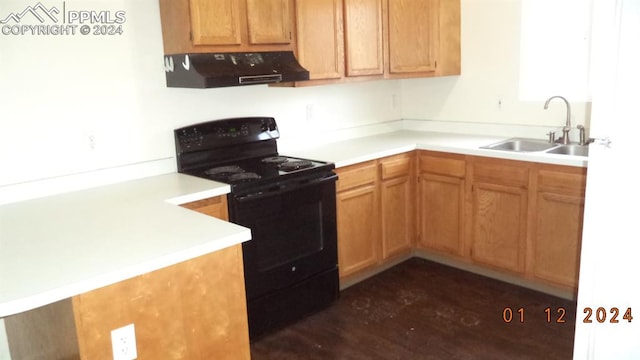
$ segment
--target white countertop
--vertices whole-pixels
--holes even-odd
[[[25,311],[143,274],[234,245],[250,239],[249,229],[183,208],[176,205],[229,193],[230,189],[228,185],[181,174],[174,173],[64,194],[0,206],[0,318]]]
[[[492,157],[515,160],[581,167],[587,167],[588,157],[553,154],[547,154],[539,152],[515,152],[484,149],[479,148],[509,138],[504,136],[470,135],[448,133],[401,130],[393,132],[347,140],[302,150],[295,151],[295,156],[334,162],[337,167],[343,167],[361,162],[401,153],[417,149],[447,152],[471,155]]]

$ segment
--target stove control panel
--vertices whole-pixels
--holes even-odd
[[[268,117],[247,117],[245,118],[230,118],[205,122],[188,126],[174,130],[176,149],[178,153],[206,150],[232,145],[237,145],[259,141],[279,139],[279,132],[275,119]]]
[[[250,132],[248,124],[241,124],[239,127],[231,125],[232,126],[220,126],[215,128],[215,136],[218,138],[230,138],[245,137],[249,136]]]

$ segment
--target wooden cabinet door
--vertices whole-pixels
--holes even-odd
[[[343,49],[344,45],[342,21],[342,0],[296,0],[297,40],[298,51],[297,57],[302,66],[309,71],[311,80],[328,79],[341,79],[344,74],[344,56]]]
[[[383,33],[383,4],[382,0],[344,0],[344,22],[345,42],[346,76],[378,75],[382,75],[384,70]]]
[[[584,210],[584,198],[580,196],[563,195],[543,192],[537,194],[536,219],[536,236],[534,240],[534,275],[539,278],[559,284],[577,288],[582,231],[582,221]]]
[[[241,45],[242,39],[242,30],[244,26],[241,0],[190,0],[191,32],[193,45]]]
[[[381,183],[380,188],[381,204],[382,248],[382,259],[385,260],[396,256],[408,254],[413,247],[415,236],[415,174],[415,155],[406,153],[381,159],[379,165]]]
[[[586,182],[586,170],[577,168],[552,167],[548,166],[538,171],[534,222],[532,226],[533,251],[532,258],[534,276],[552,283],[577,288],[584,208],[584,197]]]
[[[395,74],[425,72],[435,72],[439,34],[439,0],[388,0],[389,46],[389,63],[390,73]]]
[[[481,183],[474,183],[472,193],[472,216],[473,220],[471,242],[471,256],[474,261],[498,268],[520,273],[524,271],[526,243],[527,219],[527,188]]]
[[[247,8],[248,34],[248,40],[250,45],[269,44],[287,44],[291,43],[292,35],[291,33],[292,19],[290,11],[291,7],[290,0],[246,0]]]
[[[340,277],[345,277],[364,269],[371,267],[377,264],[379,260],[380,229],[378,215],[378,204],[377,193],[375,184],[352,189],[337,193],[337,225],[339,265]]]
[[[382,236],[382,259],[387,259],[397,255],[406,254],[410,252],[413,244],[414,232],[414,220],[415,215],[414,210],[413,182],[410,176],[406,176],[384,181],[381,184],[381,200],[382,208],[381,212]]]
[[[419,176],[419,195],[418,199],[419,217],[419,247],[459,256],[463,256],[464,242],[464,226],[465,180],[462,178],[425,173]]]
[[[465,220],[465,208],[466,160],[463,155],[451,154],[427,151],[419,152],[418,203],[418,223],[419,235],[418,246],[424,249],[437,251],[442,253],[460,256],[464,256]]]

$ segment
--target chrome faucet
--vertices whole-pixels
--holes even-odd
[[[552,99],[557,98],[558,98],[564,101],[566,105],[567,111],[566,123],[562,130],[563,131],[563,135],[561,139],[558,140],[561,140],[563,144],[570,144],[569,133],[571,129],[571,108],[569,103],[564,97],[560,96],[553,96],[546,100],[546,101],[544,105],[544,110],[548,109],[549,104]]]

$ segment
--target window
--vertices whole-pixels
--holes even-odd
[[[562,95],[573,101],[590,101],[589,80],[589,69],[592,8],[592,0],[522,0],[521,20],[520,69],[520,99],[524,101],[538,101],[543,100],[553,95]]]

